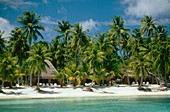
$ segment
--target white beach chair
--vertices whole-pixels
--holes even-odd
[[[54,87],[57,87],[57,83],[54,83]]]
[[[49,87],[49,83],[47,83],[46,86]]]
[[[135,85],[135,82],[132,82],[132,85]]]
[[[53,87],[54,86],[53,83],[50,83],[50,86]]]
[[[16,87],[19,87],[19,84],[16,84]]]
[[[45,87],[45,83],[42,83],[42,86]]]
[[[143,82],[143,85],[145,85],[145,82]]]
[[[149,85],[149,82],[146,82],[146,85]]]

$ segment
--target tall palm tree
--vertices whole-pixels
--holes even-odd
[[[31,73],[38,74],[38,77],[37,90],[41,90],[39,89],[39,85],[40,75],[42,71],[45,72],[47,72],[45,66],[49,67],[47,63],[46,64],[45,60],[52,60],[50,57],[51,53],[47,52],[47,48],[37,44],[35,44],[28,53],[30,54],[30,56],[26,61],[30,63]]]
[[[153,18],[153,20],[151,15],[149,16],[145,16],[145,18],[142,18],[140,23],[138,24],[144,24],[141,26],[140,27],[142,34],[142,38],[146,33],[146,36],[149,36],[147,37],[152,36],[153,38],[154,30],[157,29],[155,28],[159,26],[155,23],[154,24],[154,20],[157,18]]]
[[[103,34],[99,33],[97,34],[95,34],[97,38],[96,40],[95,38],[95,41],[100,50],[105,53],[105,56],[109,54],[113,54],[111,53],[115,52],[114,46],[112,46],[112,43],[109,38],[108,39],[106,33],[101,33]],[[109,60],[107,60],[107,59],[103,61],[102,67],[106,67],[107,61],[111,61]],[[105,74],[103,74],[103,78],[102,83],[104,86],[104,78]]]
[[[109,38],[111,38],[115,37],[118,42],[117,41],[118,44],[119,52],[121,56],[122,61],[124,65],[124,67],[126,74],[129,86],[130,84],[130,82],[127,71],[124,59],[122,52],[121,46],[121,42],[122,42],[125,35],[130,35],[126,32],[129,31],[130,31],[130,29],[125,27],[124,25],[124,21],[122,17],[118,16],[113,17],[115,18],[111,18],[112,20],[112,24],[108,24],[111,28],[108,33],[110,33],[108,34],[112,36]]]
[[[4,38],[2,38],[3,33],[4,35],[4,30],[1,34],[1,30],[0,32],[0,52],[1,54],[4,50],[5,46],[5,42],[6,42]]]
[[[77,51],[76,57],[77,59],[76,63],[77,63],[76,69],[77,68],[78,68],[80,60],[80,47],[87,47],[89,44],[90,40],[89,36],[90,38],[90,36],[86,34],[87,30],[83,31],[83,29],[81,25],[79,25],[79,23],[73,25],[73,30],[71,30],[72,34],[70,35],[72,39],[70,40],[71,42],[71,47]]]
[[[27,41],[25,36],[21,36],[21,31],[18,32],[17,30],[18,30],[17,26],[15,29],[11,31],[10,35],[12,36],[7,38],[9,39],[8,43],[9,41],[9,49],[14,56],[18,56],[19,62],[20,67],[22,62],[22,57],[25,58],[26,58],[26,50],[27,52],[29,48],[27,42]]]
[[[41,19],[41,15],[40,15],[36,17],[35,18],[35,13],[34,11],[28,12],[30,11],[25,11],[23,12],[24,16],[25,17],[21,16],[18,16],[18,20],[15,22],[18,22],[23,26],[19,28],[18,31],[22,31],[21,37],[23,35],[25,35],[29,43],[30,48],[31,46],[32,40],[32,38],[35,42],[37,39],[39,35],[43,40],[43,35],[41,34],[39,30],[41,30],[45,31],[44,25],[43,27],[40,23],[39,25],[38,23]],[[32,86],[32,74],[30,74],[30,86]]]
[[[161,72],[159,73],[162,74],[164,77],[165,86],[167,86],[167,74],[169,74],[169,71],[168,73],[170,66],[169,67],[170,63],[169,59],[170,53],[169,41],[168,32],[170,31],[165,29],[168,27],[162,26],[158,26],[157,33],[156,31],[157,37],[157,39],[156,40],[152,40],[154,41],[153,44],[154,58],[154,65],[155,69],[156,69]]]
[[[103,60],[105,59],[104,52],[100,51],[98,47],[99,46],[93,45],[91,47],[86,50],[88,51],[85,51],[85,53],[87,56],[86,55],[85,60],[89,62],[90,65],[93,69],[93,74],[92,83],[91,83],[89,88],[87,89],[90,91],[92,91],[91,87],[92,88],[93,81],[94,82],[95,74],[97,67],[99,67],[101,63],[102,65]]]
[[[40,15],[37,17],[35,17],[35,13],[34,11],[28,12],[30,11],[25,11],[23,12],[24,16],[25,17],[19,16],[18,15],[18,20],[15,22],[18,22],[22,25],[24,25],[17,30],[19,31],[23,31],[22,34],[23,36],[24,34],[27,38],[29,42],[29,45],[31,45],[32,39],[36,41],[39,35],[42,39],[44,38],[42,34],[41,34],[39,30],[41,30],[45,31],[44,25],[43,27],[40,23],[39,25],[38,23],[41,19],[41,15]]]
[[[68,44],[67,46],[68,40],[68,36],[70,28],[72,27],[70,23],[69,25],[69,21],[64,21],[64,20],[61,22],[58,21],[58,25],[56,26],[60,29],[53,28],[52,30],[56,31],[62,35],[58,35],[58,37],[63,37],[63,47],[65,43],[66,46],[67,58],[67,62],[68,60]]]

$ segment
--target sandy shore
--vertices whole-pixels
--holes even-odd
[[[70,87],[62,87],[64,88],[57,87],[53,88],[45,87],[47,88],[43,87],[41,88],[42,92],[40,93],[39,94],[36,90],[35,92],[35,87],[22,87],[10,89],[6,88],[3,88],[3,90],[5,94],[0,93],[0,99],[12,99],[36,98],[54,98],[71,97],[94,97],[111,96],[133,96],[144,95],[142,96],[149,95],[170,95],[170,90],[166,91],[155,91],[149,92],[139,91],[138,92],[137,87],[135,87],[124,85],[120,85],[120,87],[113,87],[115,86],[109,87],[101,87],[97,86],[93,87],[93,91],[95,92],[82,91],[86,88],[84,87],[78,87],[74,88]],[[149,88],[153,88],[158,87],[158,85],[150,85]]]

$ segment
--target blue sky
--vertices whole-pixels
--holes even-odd
[[[78,23],[82,24],[84,30],[89,29],[88,35],[89,34],[93,36],[94,33],[101,33],[105,32],[109,30],[109,27],[105,25],[107,24],[105,23],[111,23],[111,17],[117,16],[119,15],[124,17],[125,22],[125,26],[132,29],[136,28],[140,28],[139,27],[138,23],[141,21],[139,20],[145,16],[143,15],[150,15],[150,14],[154,17],[156,17],[156,22],[160,25],[164,25],[168,26],[168,29],[170,29],[170,0],[0,0],[0,29],[1,31],[5,31],[4,37],[9,35],[10,31],[15,27],[20,27],[20,24],[16,23],[17,18],[18,14],[23,16],[23,11],[35,11],[37,15],[41,14],[42,19],[39,23],[45,26],[46,31],[41,33],[44,35],[45,40],[50,42],[57,34],[56,32],[51,30],[52,28],[56,28],[57,24],[57,21],[66,20],[68,20],[71,24]]]

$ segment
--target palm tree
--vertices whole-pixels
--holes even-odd
[[[19,31],[17,32],[22,31],[21,37],[23,35],[25,35],[27,39],[29,42],[29,46],[31,47],[32,40],[33,38],[35,42],[36,41],[39,35],[43,40],[43,35],[41,34],[39,30],[41,30],[45,31],[45,28],[40,24],[37,23],[41,20],[41,15],[40,15],[37,17],[35,17],[35,13],[34,11],[28,12],[30,11],[25,11],[23,12],[24,16],[25,17],[19,16],[18,15],[18,20],[15,22],[18,22],[23,26],[19,28],[18,30]],[[32,74],[30,74],[30,86],[32,86]]]
[[[153,45],[154,57],[155,55],[154,60],[154,65],[155,69],[157,69],[164,77],[165,86],[167,86],[167,76],[170,66],[169,68],[170,63],[168,57],[169,59],[169,51],[170,47],[168,45],[169,42],[168,35],[169,30],[166,30],[167,27],[163,26],[158,26],[157,33],[156,31],[157,37],[157,39],[156,40],[152,40],[154,41]]]
[[[39,25],[38,23],[41,19],[41,15],[40,15],[37,17],[35,17],[35,13],[34,11],[28,12],[30,11],[25,11],[23,12],[24,16],[25,17],[19,16],[18,15],[18,20],[15,22],[18,22],[22,25],[24,25],[17,30],[19,31],[23,31],[21,35],[25,35],[29,41],[29,45],[31,45],[32,39],[34,39],[36,41],[39,35],[42,39],[44,38],[43,35],[38,31],[41,30],[45,31],[44,25],[43,27],[40,23]]]
[[[69,76],[67,77],[72,77],[74,79],[73,81],[73,85],[75,88],[76,84],[76,79],[80,78],[79,75],[80,75],[80,71],[77,70],[76,65],[74,62],[71,62],[68,67],[64,67],[65,73]]]
[[[61,37],[59,38],[63,37],[63,48],[65,43],[66,46],[67,58],[67,62],[68,60],[68,44],[67,46],[68,41],[68,37],[69,31],[71,27],[71,24],[69,24],[69,21],[64,21],[64,20],[61,22],[58,21],[58,25],[56,26],[60,29],[53,28],[52,30],[56,31],[62,35],[58,35],[57,37]]]
[[[82,25],[81,27],[79,24],[80,23],[76,24],[73,25],[74,29],[69,32],[71,32],[73,33],[69,36],[73,39],[69,40],[71,41],[71,46],[74,50],[75,48],[75,50],[77,54],[76,53],[77,62],[76,60],[77,65],[76,68],[78,68],[80,60],[80,47],[87,47],[88,46],[90,41],[89,37],[90,36],[86,34],[86,31],[88,30],[83,31]]]
[[[124,26],[124,22],[123,18],[122,18],[119,16],[115,16],[114,19],[112,18],[111,17],[113,24],[107,24],[113,29],[110,29],[108,33],[110,33],[108,34],[112,36],[110,38],[112,39],[114,36],[118,42],[118,45],[122,61],[124,65],[124,67],[126,74],[129,86],[130,84],[130,83],[128,75],[126,68],[125,63],[122,52],[121,46],[121,42],[122,42],[125,35],[130,35],[126,32],[129,31],[130,31],[130,29],[125,27]]]
[[[136,77],[142,77],[140,79],[140,83],[138,88],[140,91],[143,83],[143,76],[144,78],[146,71],[147,73],[146,69],[149,68],[152,62],[149,60],[149,58],[144,57],[144,56],[140,54],[136,56],[134,56],[130,59],[132,60],[130,64],[132,66],[133,66],[135,74],[136,72]]]
[[[0,54],[3,53],[5,46],[5,42],[6,42],[4,38],[2,38],[3,33],[4,35],[4,30],[1,34],[1,30],[0,33]]]
[[[47,48],[37,44],[35,44],[30,51],[27,52],[30,54],[30,57],[25,61],[29,62],[31,67],[30,66],[31,70],[30,72],[33,74],[38,74],[38,77],[37,90],[41,90],[39,88],[39,85],[40,75],[42,71],[45,72],[47,72],[45,67],[47,67],[45,66],[49,67],[48,64],[43,60],[52,60],[50,57],[51,53],[47,52]]]
[[[9,49],[14,56],[18,56],[19,62],[20,68],[21,66],[22,60],[22,56],[24,58],[28,57],[26,55],[26,51],[28,51],[29,47],[28,49],[28,45],[26,39],[26,37],[25,36],[21,36],[21,31],[18,32],[17,30],[18,30],[17,26],[14,30],[12,30],[10,34],[11,34],[11,37],[8,37],[9,41],[8,40],[9,45]]]
[[[0,77],[2,80],[2,86],[0,86],[0,92],[3,92],[1,87],[3,86],[4,81],[11,81],[9,79],[11,78],[9,78],[11,74],[14,74],[14,71],[18,69],[17,62],[18,62],[16,57],[12,57],[11,52],[10,54],[7,50],[6,53],[2,54],[2,57],[0,57]]]
[[[142,18],[140,23],[138,24],[145,24],[141,26],[140,27],[142,34],[142,38],[146,33],[146,36],[149,36],[147,37],[152,36],[153,38],[154,30],[155,29],[157,29],[155,28],[159,26],[155,23],[154,24],[154,20],[157,18],[153,18],[153,20],[151,15],[149,16],[145,16],[145,18]]]
[[[93,81],[94,83],[95,74],[97,67],[101,66],[100,65],[103,61],[105,59],[104,52],[100,51],[98,47],[99,46],[93,45],[91,47],[86,50],[88,51],[85,51],[85,53],[87,56],[86,55],[85,60],[89,62],[90,65],[93,69],[93,74],[92,83],[91,83],[89,88],[87,89],[90,91],[92,91],[91,87],[92,88]]]

